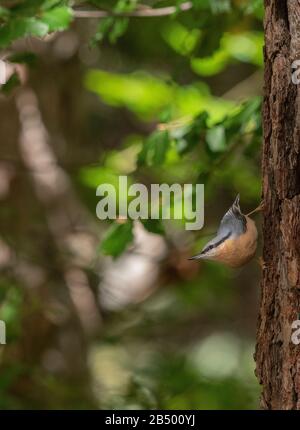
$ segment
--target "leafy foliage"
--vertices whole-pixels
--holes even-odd
[[[108,231],[106,236],[101,243],[101,249],[104,254],[110,255],[114,257],[118,257],[127,247],[129,243],[131,243],[133,236],[132,228],[133,226],[131,220],[123,223],[115,224]]]
[[[1,90],[1,92],[5,94],[9,94],[12,90],[20,84],[20,82],[19,77],[17,73],[13,73],[9,78],[6,83],[2,85]]]
[[[142,149],[138,157],[138,165],[148,164],[149,166],[154,165],[159,165],[163,164],[166,158],[166,155],[169,147],[170,141],[167,131],[157,131],[150,135],[144,144]]]
[[[21,3],[10,9],[2,8],[0,12],[0,19],[2,18],[3,22],[0,26],[0,47],[3,48],[11,44],[13,41],[22,37],[30,36],[43,37],[51,32],[64,30],[69,26],[72,19],[72,11],[67,5],[56,5],[64,2],[51,2],[47,1],[32,2]]]
[[[170,85],[163,80],[144,74],[121,76],[98,70],[91,70],[86,77],[87,88],[98,93],[104,101],[114,106],[122,105],[145,118],[162,115],[168,111],[173,113],[168,115],[170,122],[163,123],[161,129],[156,130],[146,138],[136,160],[136,167],[148,166],[153,167],[168,164],[172,153],[176,152],[179,158],[192,151],[200,145],[205,151],[208,162],[202,173],[206,175],[219,160],[223,160],[224,154],[229,153],[235,148],[235,144],[245,133],[252,137],[246,141],[248,148],[261,132],[258,113],[260,108],[260,103],[258,99],[236,106],[212,97],[205,86],[182,89],[174,84]],[[226,18],[229,11],[237,16],[242,11],[246,14],[260,14],[261,3],[255,2],[251,7],[243,4],[236,7],[229,0],[208,2],[196,0],[193,3],[196,12],[201,11],[205,24],[221,19],[222,24],[214,34],[215,42],[210,32],[204,27],[189,29],[178,21],[171,21],[163,28],[163,36],[167,43],[178,53],[190,57],[192,70],[203,76],[219,74],[232,60],[252,63],[260,66],[262,61],[261,52],[262,39],[260,33],[246,32],[231,34],[225,32]],[[5,47],[18,38],[30,35],[40,37],[54,31],[60,31],[68,27],[72,19],[72,10],[66,1],[41,1],[20,2],[10,8],[1,6],[0,15],[0,34],[1,46]],[[100,20],[94,40],[100,42],[107,36],[113,44],[128,29],[129,19],[126,15],[137,9],[140,4],[135,0],[118,0],[110,10],[112,15]],[[115,227],[104,241],[102,247],[104,252],[115,257],[123,251],[132,237],[129,223]],[[7,92],[19,83],[17,74],[13,74],[1,91]],[[117,247],[115,238],[119,231],[124,233]],[[181,118],[182,125],[173,125],[172,118]],[[233,110],[233,114],[225,114],[229,109]],[[17,60],[22,62],[22,53]],[[207,34],[209,38],[210,48],[207,43]],[[201,50],[202,57],[197,56]],[[98,7],[102,2],[96,2]],[[191,116],[186,119],[185,114]]]

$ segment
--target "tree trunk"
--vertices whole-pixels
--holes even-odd
[[[296,60],[300,60],[300,0],[265,0],[265,51],[265,81],[263,114],[264,140],[262,166],[263,180],[264,215],[263,228],[264,243],[263,254],[264,266],[261,286],[262,290],[261,303],[257,337],[256,360],[257,365],[256,372],[263,389],[261,399],[261,406],[266,409],[300,409],[300,345],[295,345],[292,341],[292,322],[299,319],[300,307],[300,138],[300,87],[292,82],[292,63]]]

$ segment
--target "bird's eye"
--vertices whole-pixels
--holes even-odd
[[[214,248],[214,245],[210,245],[204,249],[203,252],[204,253],[205,253]]]

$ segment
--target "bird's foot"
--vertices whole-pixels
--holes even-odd
[[[264,262],[263,257],[260,256],[257,260],[258,263],[262,270],[263,270],[267,269],[267,265],[265,261]]]
[[[259,205],[259,206],[249,213],[246,215],[249,216],[255,213],[263,210],[264,208],[264,204],[263,200],[262,200]]]

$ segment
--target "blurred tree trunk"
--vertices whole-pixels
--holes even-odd
[[[264,265],[262,283],[262,293],[257,338],[256,360],[257,364],[256,372],[260,382],[263,386],[261,406],[266,409],[300,409],[300,345],[294,345],[291,339],[293,321],[299,319],[300,307],[300,133],[300,87],[292,82],[292,63],[296,60],[300,60],[300,0],[265,0],[265,51],[265,80],[263,113],[264,139],[262,167],[263,177],[264,218],[263,229],[264,242],[263,257]]]
[[[6,97],[1,96],[0,111],[1,120],[0,135],[0,169],[12,174],[6,194],[0,196],[0,236],[4,244],[9,247],[12,256],[1,275],[0,289],[7,283],[11,288],[15,286],[22,294],[22,302],[17,312],[22,329],[16,335],[16,341],[8,344],[2,357],[0,371],[4,374],[19,368],[22,362],[22,368],[7,388],[7,396],[0,396],[0,403],[10,407],[33,408],[94,408],[96,404],[92,391],[89,370],[87,363],[89,341],[102,329],[100,320],[96,332],[92,333],[88,330],[92,314],[86,305],[87,294],[96,309],[96,298],[87,287],[89,271],[81,264],[73,252],[62,245],[72,238],[86,237],[93,225],[75,194],[70,177],[79,167],[96,159],[96,144],[87,131],[88,119],[82,115],[91,109],[81,84],[82,76],[78,57],[62,58],[55,55],[53,45],[58,37],[51,42],[36,40],[20,40],[17,52],[27,51],[29,45],[31,51],[39,54],[39,61],[34,68],[26,68],[26,83]],[[51,174],[53,179],[54,167],[65,179],[64,186],[57,186],[54,193],[44,192],[45,198],[51,197],[45,205],[38,194],[32,166],[25,162],[22,154],[20,142],[33,124],[35,140],[40,146],[34,157],[52,155]],[[24,104],[23,109],[30,107],[31,117],[27,118],[27,126],[18,101],[26,88],[31,94],[31,103]],[[57,241],[50,224],[49,217],[53,216],[56,211],[56,220],[51,223],[66,229],[65,233],[56,231]],[[83,313],[78,310],[84,306],[86,321],[82,319]],[[25,143],[27,151],[31,145]],[[81,110],[84,103],[87,110]],[[43,126],[45,136],[41,137]],[[69,206],[69,197],[73,203]],[[99,284],[96,278],[94,285]]]

